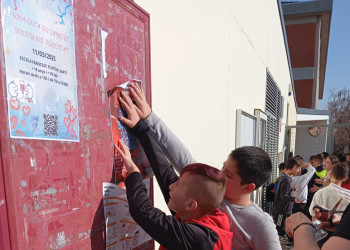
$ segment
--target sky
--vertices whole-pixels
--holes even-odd
[[[338,90],[346,87],[350,90],[350,13],[350,0],[333,0],[333,7],[330,31],[330,35],[326,70],[324,94],[322,100],[319,100],[319,109],[328,109],[327,106],[329,96],[331,90]]]

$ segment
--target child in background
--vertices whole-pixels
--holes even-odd
[[[311,203],[309,210],[310,214],[313,216],[315,215],[313,209],[316,204],[321,204],[327,207],[333,208],[338,201],[343,198],[340,204],[337,209],[341,211],[345,209],[349,203],[350,199],[350,192],[346,189],[341,188],[341,184],[347,180],[348,178],[349,169],[347,165],[343,163],[338,163],[334,166],[330,175],[331,177],[331,181],[330,185],[316,192]]]
[[[274,219],[279,236],[281,241],[286,240],[286,233],[284,228],[284,224],[287,217],[292,213],[293,203],[299,203],[299,200],[292,196],[291,194],[293,190],[293,186],[291,186],[292,179],[291,176],[295,176],[301,168],[300,163],[295,157],[291,157],[293,158],[289,158],[286,164],[286,170],[284,174],[280,179],[277,190],[274,205]]]
[[[324,162],[324,168],[327,172],[324,178],[325,179],[316,178],[315,181],[317,184],[321,184],[323,187],[328,186],[331,182],[330,177],[331,171],[332,173],[333,166],[339,162],[338,158],[334,155],[329,155]]]
[[[348,179],[349,168],[346,164],[342,163],[338,163],[333,166],[332,172],[330,173],[331,183],[327,186],[323,188],[316,192],[311,203],[309,210],[310,214],[313,216],[315,215],[313,207],[318,204],[322,204],[324,207],[332,208],[341,200],[340,204],[337,208],[338,211],[344,211],[349,204],[350,200],[350,194],[349,190],[342,188],[341,184]],[[331,236],[333,233],[328,231],[327,237],[317,242],[320,248]]]
[[[347,181],[343,182],[341,186],[341,187],[346,189],[349,190],[350,190],[350,161],[347,161],[346,164],[348,166],[349,170],[348,178]]]
[[[291,185],[293,188],[293,190],[291,194],[292,197],[296,197],[300,202],[301,203],[294,203],[293,206],[292,213],[301,212],[305,214],[305,215],[308,214],[308,210],[307,212],[306,207],[308,192],[308,183],[314,174],[316,170],[315,169],[310,163],[304,163],[302,157],[300,157],[296,156],[296,158],[299,162],[299,164],[304,167],[302,167],[301,175],[293,176],[292,179]]]
[[[313,156],[313,165],[316,171],[310,180],[308,184],[308,195],[306,207],[306,211],[308,211],[310,206],[310,204],[316,191],[320,189],[323,186],[320,184],[318,184],[314,181],[318,178],[323,179],[325,176],[327,171],[325,169],[324,171],[323,163],[324,159],[323,159],[321,154],[318,154]],[[309,213],[307,215],[311,220],[311,217]]]
[[[350,160],[350,153],[346,153],[345,155],[346,159],[346,162],[349,162]]]
[[[283,176],[286,170],[286,165],[283,161],[282,163],[280,163],[278,167],[281,175],[279,176],[273,181],[274,185],[274,194],[276,194],[277,190],[280,177]]]
[[[310,165],[314,167],[314,155],[312,155],[309,157],[309,161]]]
[[[274,202],[275,198],[275,193],[277,190],[278,182],[280,177],[284,174],[286,166],[284,162],[281,162],[278,167],[280,172],[280,175],[271,182],[266,188],[266,201],[269,202]]]

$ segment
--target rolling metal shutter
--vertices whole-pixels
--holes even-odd
[[[271,179],[264,186],[263,199],[262,204],[263,210],[271,214],[272,214],[272,204],[266,201],[266,186],[277,177],[278,159],[278,153],[279,131],[280,126],[281,106],[281,92],[278,87],[275,81],[269,71],[267,69],[266,88],[266,97],[265,112],[267,115],[267,120],[266,143],[266,150],[271,158],[272,164],[272,172]]]

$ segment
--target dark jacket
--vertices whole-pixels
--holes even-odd
[[[308,188],[310,189],[311,188],[315,185],[319,187],[323,186],[321,185],[323,184],[318,184],[314,181],[318,178],[320,178],[317,174],[317,173],[321,173],[321,172],[325,171],[323,165],[319,165],[316,169],[315,167],[316,171],[310,180],[308,184]],[[314,192],[312,195],[313,197]],[[311,193],[313,192],[308,192]]]
[[[343,215],[338,226],[336,227],[336,231],[331,235],[334,236],[340,237],[345,239],[350,240],[350,229],[349,231],[350,225],[350,203],[345,210]]]
[[[319,165],[316,169],[316,171],[310,180],[308,184],[308,193],[306,206],[305,210],[308,211],[311,203],[314,196],[315,192],[311,192],[310,190],[314,185],[320,187],[322,186],[322,184],[318,184],[314,181],[318,178],[320,178],[317,174],[317,172],[323,172],[324,170],[323,165]],[[307,211],[307,215],[310,219],[311,217],[311,216]]]
[[[274,211],[275,215],[282,214],[287,214],[292,212],[292,210],[295,198],[291,196],[291,192],[293,191],[293,187],[291,185],[291,181],[292,181],[291,177],[287,176],[288,175],[284,175],[279,178],[279,185],[278,183],[277,193],[275,194]]]

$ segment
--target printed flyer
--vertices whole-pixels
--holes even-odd
[[[10,133],[11,138],[69,141],[79,141],[79,121],[75,56],[73,0],[51,0],[31,1],[27,0],[15,1],[1,1],[1,5],[3,32],[3,44],[5,59],[7,96]]]
[[[106,250],[123,249],[132,249],[137,247],[152,239],[148,234],[144,232],[138,224],[134,222],[129,212],[129,208],[125,189],[111,183],[103,183],[103,193],[104,211],[106,226]],[[150,186],[149,179],[144,182],[148,188]]]

